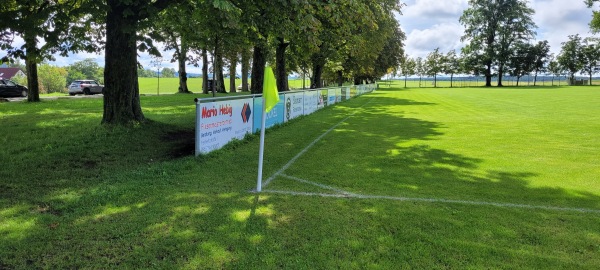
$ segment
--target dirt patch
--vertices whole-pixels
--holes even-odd
[[[195,134],[194,130],[182,130],[174,132],[170,132],[164,135],[161,139],[164,142],[172,145],[171,149],[168,153],[168,158],[172,159],[176,159],[180,158],[194,155],[195,147]]]

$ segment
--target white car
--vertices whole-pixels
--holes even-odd
[[[100,94],[103,92],[104,86],[93,80],[75,80],[69,85],[68,89],[69,95],[82,94],[89,95],[96,94]]]

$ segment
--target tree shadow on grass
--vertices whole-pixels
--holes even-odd
[[[407,202],[252,194],[247,192],[255,181],[257,140],[198,159],[189,157],[170,160],[167,148],[153,148],[171,132],[178,132],[182,128],[161,124],[146,129],[146,142],[135,142],[136,137],[126,132],[100,135],[92,141],[92,147],[109,138],[115,139],[105,151],[96,146],[85,158],[104,154],[109,159],[114,149],[126,148],[123,153],[142,158],[106,160],[108,165],[97,164],[82,172],[48,174],[46,190],[37,181],[29,191],[25,184],[27,172],[18,178],[18,196],[12,191],[0,210],[0,267],[11,268],[262,268],[507,268],[592,268],[599,265],[600,236],[597,230],[598,216],[580,213],[438,203]],[[372,111],[349,119],[311,149],[308,155],[324,158],[315,161],[302,159],[289,170],[295,175],[305,171],[310,179],[339,181],[358,191],[374,191],[372,184],[364,185],[365,181],[390,180],[381,184],[380,194],[396,195],[443,196],[511,201],[527,195],[540,200],[547,194],[552,202],[559,203],[562,197],[568,205],[595,206],[600,200],[595,194],[575,194],[559,189],[530,188],[527,181],[535,172],[489,171],[482,175],[476,172],[482,160],[432,148],[425,144],[405,145],[412,140],[428,141],[444,135],[441,124],[413,118],[406,118],[399,112],[385,114],[377,100],[363,109]],[[270,132],[270,147],[289,150],[270,154],[266,171],[276,171],[313,140],[339,120],[334,117],[336,110],[330,109],[319,116],[325,119],[313,133],[307,133],[307,125],[318,119],[314,116]],[[306,134],[292,144],[284,134]],[[74,155],[73,159],[82,159],[76,151],[65,151],[61,156],[67,153]],[[71,162],[61,162],[57,168],[64,171]],[[349,186],[347,180],[366,175]],[[348,171],[352,173],[342,177],[335,176]],[[371,143],[355,143],[366,139]]]
[[[569,190],[559,187],[530,187],[531,178],[539,177],[542,172],[506,170],[485,170],[480,168],[484,160],[450,152],[446,149],[435,149],[425,142],[443,137],[445,128],[443,124],[413,118],[405,117],[402,109],[406,106],[438,106],[434,103],[418,102],[388,97],[380,93],[368,95],[371,99],[356,116],[351,117],[313,147],[305,156],[325,158],[301,158],[284,173],[289,175],[331,186],[359,194],[461,200],[469,200],[510,204],[529,204],[554,207],[566,207],[600,209],[600,197],[592,192],[577,190]],[[275,180],[273,188],[296,189],[297,183],[289,188]],[[308,191],[315,191],[312,186]]]

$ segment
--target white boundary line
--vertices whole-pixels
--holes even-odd
[[[263,189],[263,192],[268,193],[301,196],[314,196],[336,198],[374,199],[391,200],[409,202],[417,202],[440,203],[469,205],[482,206],[491,206],[505,208],[535,209],[572,212],[588,213],[593,214],[600,214],[600,210],[584,208],[576,208],[536,205],[509,203],[505,203],[478,201],[458,200],[434,198],[400,197],[392,196],[366,195],[353,193],[333,187],[284,174],[285,169],[286,170],[319,141],[328,134],[356,113],[356,110],[317,138],[289,161],[279,170],[267,179],[263,185],[264,188],[272,182],[276,177],[281,176],[299,182],[316,186],[324,189],[333,191],[338,193],[299,192],[279,190]],[[373,101],[372,97],[369,101],[357,108],[361,108]]]
[[[393,196],[387,196],[365,195],[348,193],[338,194],[307,192],[300,192],[277,190],[272,190],[263,190],[263,192],[268,193],[288,195],[299,196],[312,196],[336,198],[374,199],[393,200],[397,201],[410,202],[444,203],[451,204],[457,204],[481,206],[492,206],[504,208],[512,208],[533,209],[557,211],[576,212],[592,214],[600,214],[600,210],[584,208],[577,208],[561,207],[537,205],[520,204],[510,203],[503,203],[479,201],[455,200],[448,199],[428,198],[397,197]]]
[[[270,183],[273,180],[278,176],[280,175],[292,165],[299,158],[304,154],[311,148],[319,141],[328,134],[344,122],[358,112],[356,111],[355,111],[339,122],[317,138],[295,156],[286,164],[279,170],[274,174],[267,179],[263,184],[263,187],[267,187]],[[359,107],[356,109],[359,109],[368,104],[374,99],[372,97],[370,100]]]
[[[310,181],[296,177],[287,175],[285,174],[281,174],[280,176],[293,180],[303,183],[312,185],[325,189],[337,192],[343,195],[358,196],[360,195],[358,194],[357,194],[345,191],[337,188],[322,184]]]

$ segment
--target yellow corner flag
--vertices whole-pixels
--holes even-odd
[[[271,67],[267,66],[264,73],[263,88],[263,97],[265,101],[265,111],[268,112],[276,106],[279,101],[279,97],[275,77],[273,71]]]

